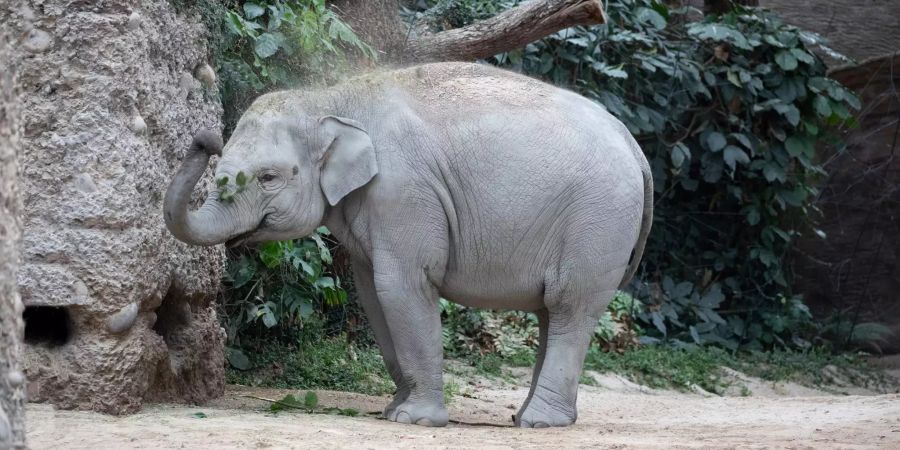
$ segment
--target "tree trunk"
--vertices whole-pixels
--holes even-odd
[[[21,343],[23,331],[22,306],[17,290],[16,275],[18,264],[18,250],[20,231],[18,215],[19,199],[17,188],[18,106],[15,86],[18,63],[13,58],[13,30],[5,26],[0,31],[0,67],[4,67],[0,77],[0,448],[25,449],[24,409],[24,378],[20,365]],[[9,23],[4,20],[8,13],[4,6],[0,11],[0,23]]]
[[[375,47],[388,61],[399,62],[456,61],[479,59],[518,48],[558,31],[572,26],[602,24],[606,19],[601,2],[597,0],[532,0],[495,16],[468,26],[432,34],[413,36],[410,29],[402,24],[397,13],[399,6],[397,0],[335,0],[330,4],[361,37]]]
[[[704,0],[704,14],[723,14],[727,13],[733,9],[735,5],[754,6],[758,6],[759,4],[758,0]]]

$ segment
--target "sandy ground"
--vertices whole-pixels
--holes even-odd
[[[90,412],[58,411],[47,405],[31,404],[28,410],[28,440],[33,449],[226,448],[499,448],[792,448],[796,449],[847,448],[900,448],[900,394],[874,394],[862,388],[850,391],[868,395],[841,395],[788,384],[773,384],[737,374],[753,393],[749,396],[715,396],[704,392],[684,393],[648,389],[615,376],[593,374],[598,386],[580,386],[578,424],[566,429],[522,430],[511,427],[511,416],[527,394],[527,387],[514,379],[527,378],[527,372],[514,374],[512,382],[456,379],[461,386],[449,405],[452,425],[438,429],[397,424],[381,420],[374,413],[387,403],[387,398],[340,392],[319,391],[319,406],[353,408],[364,413],[357,417],[291,412],[269,413],[267,402],[250,397],[278,399],[293,391],[230,386],[225,397],[201,407],[157,405],[129,417],[113,417]],[[194,417],[201,411],[207,418]]]

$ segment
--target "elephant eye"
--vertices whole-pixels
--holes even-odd
[[[262,183],[269,183],[273,181],[277,178],[276,174],[270,172],[266,172],[259,175],[258,178]]]

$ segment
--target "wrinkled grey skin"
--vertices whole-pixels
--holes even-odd
[[[631,277],[641,255],[652,217],[652,183],[646,160],[625,127],[598,105],[574,94],[525,77],[486,66],[460,63],[440,63],[366,76],[326,90],[277,92],[260,97],[241,119],[217,167],[217,177],[235,178],[238,171],[256,175],[256,181],[232,203],[219,202],[215,192],[198,211],[189,211],[189,194],[222,141],[208,133],[201,133],[165,196],[165,218],[170,231],[181,240],[198,245],[236,244],[303,237],[324,223],[351,253],[355,286],[398,392],[384,413],[388,420],[441,427],[449,421],[442,394],[442,342],[438,300],[440,296],[468,306],[536,312],[540,326],[540,347],[530,392],[514,421],[521,427],[567,426],[575,421],[578,380],[594,328],[617,288]]]

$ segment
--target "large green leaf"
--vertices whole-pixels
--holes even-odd
[[[658,12],[656,10],[644,7],[641,7],[636,10],[637,21],[650,24],[655,28],[660,30],[666,28],[666,19]]]
[[[734,145],[729,145],[725,147],[723,154],[723,158],[726,164],[733,171],[735,170],[738,163],[743,164],[750,164],[750,158],[744,150]]]
[[[283,41],[283,37],[275,33],[271,33],[267,32],[262,34],[255,40],[254,49],[255,53],[261,58],[267,58],[277,53]]]
[[[775,56],[775,61],[783,70],[788,71],[793,71],[798,67],[798,63],[797,59],[793,53],[789,51],[783,50],[778,52]]]
[[[245,15],[247,19],[253,19],[259,17],[265,13],[265,9],[261,6],[255,3],[249,2],[243,4],[243,8]]]
[[[709,133],[706,139],[707,148],[713,152],[717,152],[725,148],[727,144],[727,141],[725,137],[722,133],[715,131]]]

